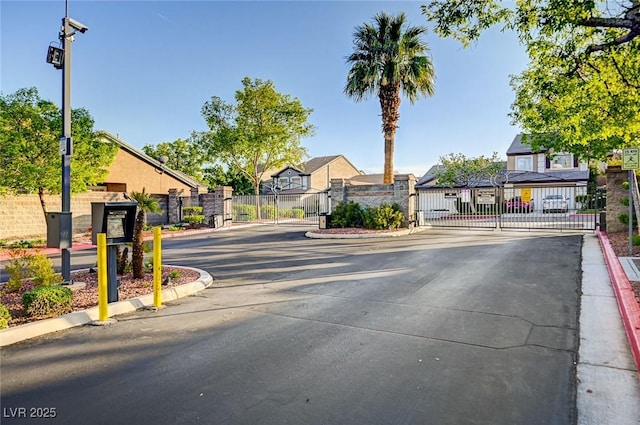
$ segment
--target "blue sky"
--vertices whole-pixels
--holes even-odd
[[[72,46],[72,108],[86,107],[95,119],[96,129],[109,131],[135,147],[188,137],[191,132],[207,129],[199,110],[214,95],[232,102],[244,76],[273,81],[278,91],[300,99],[304,106],[314,109],[310,121],[317,127],[316,136],[303,141],[311,156],[344,154],[354,165],[368,173],[382,173],[384,157],[379,104],[376,97],[357,103],[343,94],[348,68],[344,58],[351,53],[354,27],[369,21],[379,10],[390,13],[405,12],[411,25],[424,25],[431,29],[426,37],[436,72],[436,94],[412,104],[403,100],[396,140],[394,169],[420,176],[443,155],[460,152],[473,157],[498,152],[502,157],[519,128],[511,125],[508,115],[514,96],[509,84],[509,75],[519,74],[527,66],[527,57],[514,34],[490,31],[476,45],[464,50],[457,41],[437,37],[419,10],[423,2],[318,1],[69,1],[69,16],[89,27],[85,34],[77,34]],[[42,98],[61,104],[61,73],[45,61],[47,45],[58,42],[59,25],[65,12],[65,1],[0,1],[0,89],[4,96],[24,87],[37,87]]]

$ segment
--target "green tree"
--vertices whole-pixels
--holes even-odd
[[[156,199],[145,192],[145,187],[141,192],[131,192],[130,197],[138,203],[136,217],[134,226],[134,230],[132,246],[132,266],[134,279],[140,279],[144,277],[144,245],[143,232],[146,222],[146,213],[160,213],[162,212]]]
[[[298,163],[307,155],[307,151],[301,144],[301,138],[314,135],[314,126],[307,122],[312,110],[304,107],[299,100],[288,95],[278,93],[272,81],[255,80],[245,77],[242,81],[243,89],[235,91],[236,104],[230,104],[215,95],[202,107],[202,114],[210,130],[200,135],[200,142],[210,157],[225,165],[230,169],[240,172],[251,181],[255,194],[259,193],[260,184],[265,170],[282,167],[291,163]]]
[[[146,154],[155,159],[166,156],[167,160],[165,164],[168,168],[181,172],[199,181],[203,181],[203,166],[206,157],[205,153],[192,137],[188,139],[178,139],[172,142],[163,142],[157,145],[146,144],[142,149]]]
[[[638,92],[640,85],[639,53],[640,3],[636,0],[624,0],[613,5],[606,2],[589,0],[582,1],[550,0],[543,1],[523,0],[515,3],[496,0],[435,0],[422,7],[423,14],[434,23],[436,34],[457,38],[466,46],[478,39],[484,30],[496,24],[503,24],[504,28],[516,31],[527,50],[531,63],[527,70],[511,80],[517,96],[510,115],[530,136],[524,139],[536,150],[549,149],[574,153],[586,159],[603,159],[611,150],[637,143],[640,131]]]
[[[435,90],[434,85],[435,72],[431,60],[427,55],[429,49],[427,43],[420,38],[428,30],[424,26],[406,26],[406,17],[403,12],[394,17],[381,12],[375,15],[373,22],[357,26],[353,35],[354,41],[354,52],[347,57],[347,63],[351,64],[344,93],[358,102],[374,94],[378,96],[381,108],[382,122],[382,130],[384,134],[384,172],[383,183],[393,184],[393,160],[396,128],[399,118],[399,109],[401,101],[401,92],[412,104],[421,96],[432,96]]]
[[[499,157],[497,151],[490,157],[481,156],[474,158],[468,158],[463,154],[451,154],[440,157],[440,167],[436,170],[435,175],[437,179],[437,184],[441,186],[456,186],[475,187],[482,182],[496,177],[503,168],[505,163]]]
[[[59,150],[59,139],[62,132],[62,115],[60,110],[54,103],[40,98],[36,88],[23,88],[12,94],[0,97],[0,181],[0,193],[38,193],[44,215],[47,211],[44,194],[61,193],[61,156]],[[97,133],[93,130],[94,120],[86,109],[81,108],[72,110],[73,155],[71,159],[71,192],[87,191],[87,186],[101,182],[106,175],[108,167],[115,157],[118,148],[113,144],[103,142]]]
[[[248,195],[254,193],[254,188],[252,183],[246,175],[239,171],[235,170],[226,170],[223,166],[217,165],[204,168],[204,179],[208,186],[210,193],[218,186],[233,186],[234,194],[239,195]]]

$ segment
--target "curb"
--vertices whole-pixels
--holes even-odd
[[[631,287],[630,283],[623,268],[613,250],[606,235],[602,232],[598,230],[596,231],[604,255],[605,261],[614,292],[616,296],[619,311],[621,315],[624,327],[630,346],[631,351],[635,361],[636,367],[640,372],[640,306]]]
[[[395,237],[408,235],[428,230],[425,228],[414,228],[386,232],[368,233],[363,233],[359,234],[353,233],[320,233],[312,231],[305,232],[305,237],[313,239],[353,239],[372,238]]]
[[[84,325],[99,319],[99,306],[85,310],[66,314],[59,317],[52,318],[17,326],[0,331],[0,348],[25,340],[77,326]],[[163,302],[171,301],[194,294],[209,287],[213,284],[213,278],[208,272],[198,269],[187,267],[175,266],[200,272],[200,277],[195,281],[163,290],[162,295]],[[108,305],[108,316],[111,317],[132,312],[147,307],[153,306],[153,293],[109,304]]]

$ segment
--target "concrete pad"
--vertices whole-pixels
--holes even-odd
[[[626,339],[616,301],[614,297],[588,296],[583,296],[582,301],[580,323],[581,334],[580,351],[580,362],[590,364],[631,370],[635,370],[634,362]]]
[[[638,397],[640,393],[640,385],[637,372],[633,370],[624,370],[585,364],[579,364],[577,369],[578,385],[577,403],[578,417],[578,425],[602,425],[606,424],[625,425],[638,425],[640,421],[640,401]]]

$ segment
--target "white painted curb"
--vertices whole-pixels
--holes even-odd
[[[0,348],[25,340],[50,333],[90,323],[99,319],[99,307],[97,306],[86,310],[70,313],[57,317],[8,328],[0,331]],[[205,289],[213,284],[213,278],[209,273],[198,269],[179,266],[182,268],[196,271],[200,273],[200,277],[196,281],[162,290],[162,303],[191,295]],[[108,317],[132,312],[142,308],[153,306],[153,293],[142,296],[108,304]]]

